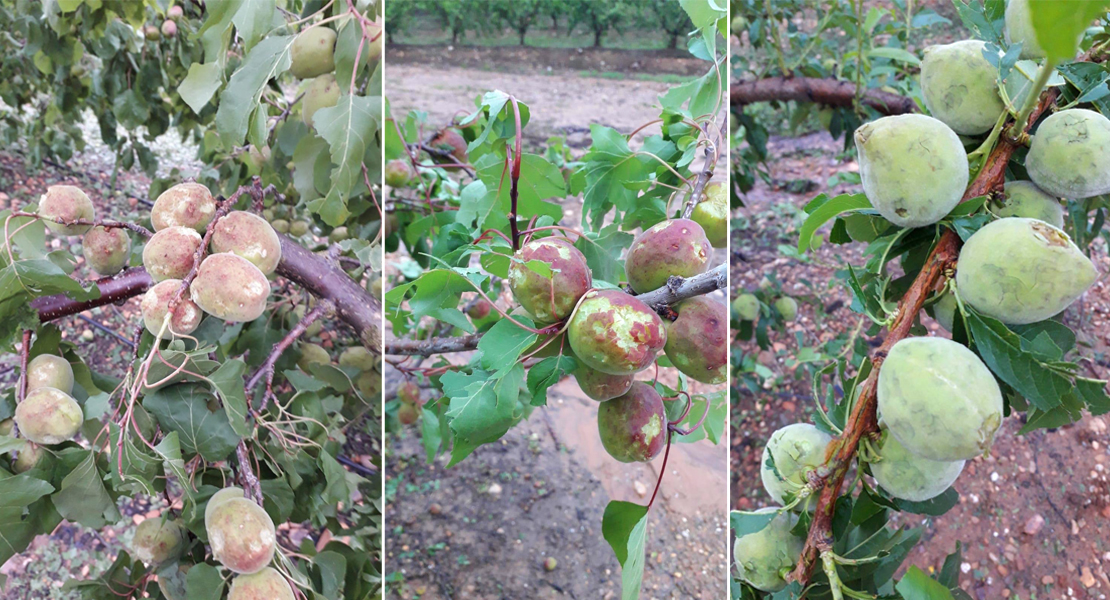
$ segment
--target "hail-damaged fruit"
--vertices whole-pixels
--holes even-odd
[[[156,231],[178,226],[193,229],[199,232],[205,231],[208,225],[215,216],[216,208],[216,201],[208,188],[202,184],[190,182],[175,185],[160,194],[151,209],[151,222]]]
[[[229,498],[218,505],[206,519],[206,529],[214,558],[230,570],[239,574],[251,574],[262,570],[271,562],[276,548],[275,526],[272,520],[264,510],[253,502],[244,498]]]
[[[961,473],[965,464],[965,460],[949,461],[937,461],[917,456],[908,451],[894,436],[887,434],[883,438],[878,450],[881,459],[870,464],[872,474],[880,487],[893,497],[909,501],[920,502],[934,498],[944,492],[954,483]]]
[[[271,567],[267,567],[257,573],[248,575],[239,575],[232,580],[227,600],[294,600],[294,594],[285,578],[276,570]]]
[[[1008,324],[1029,324],[1047,319],[1063,311],[1079,298],[1098,278],[1098,272],[1093,264],[1062,230],[1035,219],[1011,217],[997,220],[983,227],[971,236],[961,250],[957,266],[957,284],[962,299],[978,311]]]
[[[729,207],[728,192],[723,183],[717,182],[711,182],[705,187],[703,200],[696,205],[690,216],[691,220],[699,224],[703,229],[708,240],[714,248],[727,248],[729,226]]]
[[[712,251],[712,247],[701,225],[689,219],[674,219],[660,222],[640,233],[633,241],[625,257],[626,279],[634,292],[643,293],[663,287],[670,276],[689,277],[703,273],[708,269]]]
[[[914,228],[934,224],[949,213],[960,201],[969,181],[969,167],[966,153],[956,133],[941,121],[924,115],[912,114],[884,117],[863,125],[856,130],[855,137],[863,189],[870,202],[883,217],[900,227]]]
[[[178,556],[183,548],[185,537],[185,530],[181,523],[156,517],[147,519],[138,525],[132,540],[131,547],[133,556],[148,565],[156,566]]]
[[[992,129],[1006,107],[998,93],[997,70],[984,56],[985,42],[977,40],[965,40],[948,44],[925,47],[921,68],[921,86],[925,104],[932,115],[949,126],[956,133],[964,135],[979,135]]]
[[[94,220],[95,212],[92,202],[84,191],[74,186],[64,185],[56,185],[48,187],[47,192],[40,197],[37,213],[41,216],[47,218],[42,221],[51,231],[60,235],[72,236],[85,234],[93,226],[81,224],[64,225],[53,220],[58,219],[68,222],[79,220]]]
[[[82,242],[82,249],[86,262],[91,269],[101,276],[109,276],[120,272],[129,262],[131,251],[131,239],[125,230],[121,228],[108,228],[97,226],[89,230],[84,236]]]
[[[254,264],[263,274],[268,275],[275,271],[282,254],[280,240],[274,228],[263,218],[245,211],[233,211],[222,218],[216,223],[211,240],[212,251],[216,253],[228,252],[238,255]]]
[[[184,279],[192,269],[196,252],[203,242],[201,235],[195,229],[179,226],[173,226],[158,231],[147,241],[143,249],[143,263],[146,270],[155,282],[169,279]]]
[[[14,418],[21,434],[28,440],[37,444],[50,445],[58,444],[74,438],[84,420],[82,409],[68,393],[54,388],[46,388],[34,389],[16,407]]]
[[[302,103],[302,118],[304,123],[310,127],[314,125],[314,115],[319,110],[337,105],[340,95],[340,88],[333,74],[328,73],[315,78],[307,85]]]
[[[575,379],[582,391],[591,399],[601,402],[613,399],[623,395],[628,392],[634,382],[633,375],[614,375],[598,371],[583,364],[578,364],[574,372]]]
[[[27,372],[27,391],[30,392],[42,388],[55,388],[68,394],[73,392],[74,376],[72,368],[68,360],[60,356],[48,354],[40,354],[29,361]]]
[[[787,511],[777,514],[762,530],[737,537],[733,547],[736,570],[739,578],[760,591],[775,592],[785,588],[786,582],[783,575],[793,569],[804,547],[804,540],[790,532],[798,521],[798,515]],[[781,510],[780,507],[767,507],[755,511],[755,514],[768,514]]]
[[[1054,113],[1041,123],[1032,137],[1025,164],[1030,179],[1046,192],[1059,197],[1071,199],[1081,199],[1110,193],[1110,119],[1097,112],[1085,109],[1067,109]]]
[[[251,262],[235,254],[222,253],[208,256],[202,263],[195,279],[190,287],[191,299],[205,312],[228,322],[250,322],[261,316],[265,309],[270,290],[269,283],[265,275]]]
[[[197,329],[203,317],[202,311],[194,302],[189,299],[188,292],[183,294],[176,307],[167,328],[163,333],[162,326],[165,318],[169,311],[169,305],[180,289],[182,281],[178,279],[169,279],[160,282],[149,289],[143,297],[140,305],[142,317],[146,328],[151,334],[157,337],[161,333],[161,339],[170,339],[175,335],[188,335]]]
[[[229,500],[236,498],[244,498],[245,496],[243,489],[235,486],[229,486],[214,493],[207,502],[205,510],[205,527],[208,528],[213,512],[221,505]]]
[[[988,209],[998,217],[1020,217],[1041,220],[1059,229],[1064,228],[1065,208],[1060,201],[1042,190],[1030,181],[1011,181],[1005,183],[1001,202],[988,204]]]
[[[515,299],[539,324],[549,324],[563,319],[569,316],[580,299],[592,285],[592,277],[585,256],[565,238],[550,237],[528,242],[517,252],[509,268],[508,279],[510,288]]]
[[[11,463],[14,473],[19,474],[24,473],[34,468],[42,457],[45,450],[38,446],[27,444],[21,449],[16,457]]]
[[[666,342],[666,332],[661,319],[643,302],[618,290],[592,290],[584,296],[567,329],[568,339],[576,357],[591,368],[614,375],[626,375],[636,373],[650,366]]]
[[[776,502],[785,503],[787,494],[797,496],[802,487],[808,483],[806,473],[820,467],[825,461],[827,447],[833,438],[810,423],[795,423],[776,430],[771,436],[762,453],[761,466],[761,479],[765,489]],[[812,496],[798,505],[802,510],[811,503]],[[773,459],[774,469],[769,463]]]
[[[621,396],[601,403],[598,410],[598,428],[603,447],[615,459],[623,463],[640,462],[649,462],[663,450],[668,432],[668,423],[662,399],[653,387],[641,382],[634,382],[628,392]]]
[[[674,322],[664,321],[667,334],[664,352],[677,369],[696,381],[712,384],[724,383],[727,378],[728,356],[728,310],[724,302],[704,296],[698,296],[673,304],[672,309],[679,314]]]
[[[335,31],[327,27],[317,26],[305,31],[297,36],[290,48],[291,65],[289,71],[299,79],[309,79],[335,70],[334,56],[335,44],[337,36]]]
[[[881,366],[877,390],[878,414],[880,421],[907,450],[917,456],[938,461],[954,461],[970,459],[988,452],[1002,421],[1003,413],[1002,395],[994,376],[975,353],[959,343],[936,337],[914,337],[901,340],[893,346]]]

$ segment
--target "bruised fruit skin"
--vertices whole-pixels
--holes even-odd
[[[209,500],[206,506],[205,515],[205,527],[208,528],[211,516],[214,510],[230,499],[237,498],[245,498],[244,492],[240,487],[233,486],[222,489],[214,493]]]
[[[1065,209],[1058,199],[1048,194],[1031,182],[1027,181],[1011,181],[1005,183],[1002,202],[998,205],[987,205],[991,212],[999,217],[1021,217],[1041,220],[1059,229],[1064,229]]]
[[[703,229],[708,240],[714,248],[727,248],[728,237],[729,207],[727,190],[722,183],[715,182],[707,185],[704,192],[705,196],[703,200],[696,205],[690,216],[691,220],[699,224]]]
[[[334,56],[335,44],[337,36],[336,32],[329,28],[318,26],[307,30],[297,36],[290,49],[291,65],[289,71],[299,79],[307,79],[331,72],[335,70]]]
[[[261,316],[265,309],[270,290],[269,283],[264,274],[251,262],[235,254],[223,253],[208,256],[201,264],[197,276],[190,287],[191,299],[205,312],[228,322],[250,322]]]
[[[148,565],[158,565],[179,555],[184,545],[185,534],[183,526],[178,521],[165,521],[161,518],[148,518],[138,525],[131,543],[131,548],[133,556]]]
[[[705,272],[708,268],[712,252],[710,243],[700,224],[688,219],[674,219],[661,222],[642,232],[634,239],[625,257],[626,279],[635,293],[643,293],[663,287],[670,276],[689,277]]]
[[[69,394],[73,392],[74,378],[72,368],[68,360],[59,356],[48,354],[41,354],[32,359],[28,364],[27,373],[27,393],[42,388],[53,388]]]
[[[1073,199],[1082,199],[1110,192],[1110,119],[1097,112],[1085,109],[1068,109],[1056,112],[1041,122],[1031,140],[1025,164],[1030,179],[1044,191],[1058,197]]]
[[[969,180],[968,159],[958,136],[944,122],[922,115],[911,114],[885,117],[863,125],[856,130],[855,137],[863,189],[874,208],[885,218],[896,225],[907,228],[921,227],[935,223],[944,217],[959,203]]]
[[[147,271],[156,282],[168,279],[184,279],[193,267],[196,250],[203,244],[202,238],[196,230],[179,226],[174,226],[160,230],[149,239],[143,249],[143,264]]]
[[[782,574],[791,571],[794,567],[804,547],[804,540],[790,532],[799,518],[793,513],[784,511],[779,514],[762,530],[738,537],[734,544],[734,558],[738,577],[750,585],[762,591],[775,592],[787,587]],[[780,507],[767,507],[754,512],[758,514],[765,514],[779,511]]]
[[[798,306],[797,302],[793,297],[785,296],[776,300],[773,304],[774,308],[778,311],[785,321],[792,321],[796,318],[798,310]]]
[[[209,189],[204,185],[192,182],[187,182],[173,186],[158,196],[151,210],[151,219],[153,227],[157,231],[176,226],[184,227],[203,232],[214,217],[216,210],[216,202]]]
[[[273,273],[281,259],[281,245],[276,231],[266,220],[254,214],[243,211],[233,211],[222,218],[216,223],[211,240],[212,251],[216,253],[230,252],[248,260],[266,275]]]
[[[169,305],[181,287],[182,281],[178,279],[169,279],[160,282],[149,289],[143,297],[140,306],[142,315],[146,329],[153,335],[157,337],[162,330],[163,322],[169,311]],[[195,331],[203,318],[203,314],[199,307],[185,293],[178,303],[166,331],[162,333],[161,339],[170,339],[175,335],[187,335]]]
[[[908,451],[892,435],[885,435],[879,449],[881,460],[871,463],[871,472],[879,486],[893,497],[909,501],[920,502],[931,499],[943,493],[954,483],[961,473],[965,464],[965,460],[951,461],[936,461],[916,456]]]
[[[12,462],[12,466],[14,473],[19,474],[24,473],[34,468],[42,456],[43,452],[42,448],[36,445],[29,444],[19,451],[18,455]]]
[[[627,375],[636,373],[650,366],[666,342],[666,332],[661,319],[643,302],[618,290],[593,290],[586,294],[569,324],[567,332],[569,342],[574,354],[586,365],[602,372],[617,375]]]
[[[391,187],[403,187],[409,184],[416,176],[408,161],[401,159],[393,159],[385,163],[384,174],[384,182]]]
[[[17,405],[14,417],[20,432],[26,439],[37,444],[48,445],[58,444],[74,438],[84,420],[82,409],[68,393],[54,388],[41,388],[28,393],[24,400]]]
[[[919,457],[937,461],[967,460],[986,453],[990,448],[1003,417],[1003,404],[1000,389],[992,373],[972,351],[957,342],[937,337],[915,337],[901,340],[893,346],[881,366],[877,390],[879,422],[910,452]]]
[[[760,303],[757,297],[752,294],[745,293],[737,297],[733,302],[732,307],[741,321],[756,321],[760,315]]]
[[[79,224],[65,225],[56,222],[52,219],[61,219],[68,222],[79,220],[94,220],[95,212],[92,202],[84,191],[74,186],[64,185],[56,185],[48,187],[47,192],[40,197],[37,213],[44,218],[43,222],[47,228],[56,234],[69,236],[82,235],[89,231],[92,226]]]
[[[666,343],[663,351],[677,369],[691,378],[702,383],[717,384],[727,381],[728,351],[728,321],[727,308],[723,302],[704,296],[697,296],[682,301],[671,306],[678,314],[678,318],[673,322],[664,321],[666,329]]]
[[[294,600],[294,595],[287,580],[277,571],[271,567],[267,567],[255,574],[237,576],[232,580],[227,600]]]
[[[1045,320],[1063,311],[1079,298],[1098,278],[1098,272],[1093,264],[1064,232],[1042,221],[1026,218],[1010,217],[997,220],[983,227],[971,236],[960,251],[956,280],[962,299],[978,311],[1008,324],[1026,324]]]
[[[777,430],[771,436],[763,451],[761,462],[761,479],[765,489],[776,502],[785,503],[786,494],[796,495],[808,482],[806,473],[816,469],[824,464],[828,445],[833,441],[830,435],[807,423],[795,423]],[[804,510],[812,500],[810,496],[799,505]],[[775,469],[768,467],[768,460],[773,457]]]
[[[305,124],[312,128],[314,121],[314,115],[319,109],[331,107],[336,105],[340,96],[340,88],[333,74],[324,74],[313,79],[306,89],[302,103],[302,118]]]
[[[230,570],[239,574],[251,574],[260,571],[271,562],[276,548],[275,527],[273,521],[263,509],[253,502],[244,498],[230,498],[222,503],[213,510],[206,524],[208,536],[214,558]]]
[[[595,370],[583,364],[579,364],[574,373],[575,378],[581,390],[591,399],[601,402],[622,396],[630,390],[634,380],[632,375],[612,375]]]
[[[663,450],[666,440],[668,423],[662,399],[652,386],[640,382],[634,382],[628,392],[621,396],[601,403],[598,410],[598,428],[603,447],[615,459],[623,463],[640,462],[649,462]]]
[[[997,69],[989,63],[982,53],[987,43],[977,40],[964,40],[949,44],[926,47],[921,65],[921,85],[926,107],[933,116],[946,124],[956,133],[964,135],[979,135],[992,129],[1005,108],[996,85]]]
[[[519,250],[510,266],[508,275],[509,285],[514,297],[521,306],[541,324],[553,323],[569,316],[580,299],[592,285],[592,276],[584,255],[566,239],[549,237],[529,242]],[[534,271],[526,264],[530,261],[539,261],[551,269],[550,278]]]
[[[330,357],[326,350],[321,346],[313,343],[302,343],[300,346],[300,357],[297,364],[303,370],[307,372],[310,365],[315,364],[329,364],[331,361]]]
[[[83,252],[87,265],[101,276],[109,276],[120,272],[129,262],[131,250],[131,239],[123,228],[106,228],[98,226],[91,229],[85,234],[82,241]]]

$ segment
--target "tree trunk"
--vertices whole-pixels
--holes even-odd
[[[601,47],[601,43],[603,32],[603,30],[599,29],[595,29],[594,47],[597,48]]]
[[[551,14],[552,24],[552,29],[554,33],[558,34],[559,30],[558,23],[558,14]]]
[[[459,31],[454,29],[452,31],[452,45],[457,45],[458,41],[459,33]]]
[[[679,32],[672,32],[670,41],[669,45],[669,49],[676,49],[679,36]]]
[[[520,28],[522,29],[518,29],[519,35],[520,43],[521,47],[526,45],[525,40],[527,28]]]

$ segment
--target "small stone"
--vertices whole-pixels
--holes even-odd
[[[639,481],[634,481],[634,489],[638,495],[642,497],[646,496],[647,492],[647,487],[643,483]]]
[[[442,508],[438,503],[434,503],[429,506],[429,513],[434,516],[434,515],[438,515],[442,513]]]
[[[1043,528],[1045,521],[1041,515],[1037,514],[1029,518],[1026,522],[1024,528],[1024,532],[1028,535],[1036,535]]]
[[[492,483],[487,490],[490,495],[495,497],[499,497],[502,492],[502,487],[497,483]]]

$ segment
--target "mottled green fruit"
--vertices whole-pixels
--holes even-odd
[[[399,386],[397,393],[397,398],[403,403],[416,405],[421,403],[421,391],[419,386],[415,382],[407,381]]]
[[[74,438],[84,420],[82,409],[68,393],[54,388],[41,388],[28,393],[24,400],[17,405],[14,417],[20,432],[26,439],[37,444],[50,445],[58,444]]]
[[[370,371],[376,369],[381,358],[362,346],[354,346],[346,349],[341,353],[338,362],[341,367],[352,367],[362,371]]]
[[[45,218],[43,222],[49,230],[57,234],[69,236],[82,235],[91,229],[91,225],[74,224],[64,225],[55,221],[57,219],[67,222],[72,222],[78,220],[86,220],[91,221],[95,219],[95,212],[92,202],[84,191],[74,186],[64,185],[49,186],[45,194],[40,197],[37,214]]]
[[[349,238],[349,233],[348,228],[344,226],[334,228],[329,235],[329,242],[336,243],[345,240]]]
[[[158,196],[151,210],[151,222],[156,231],[176,226],[189,228],[202,233],[214,217],[216,210],[216,201],[207,187],[194,181],[174,185]]]
[[[301,236],[307,233],[310,228],[310,223],[302,220],[296,220],[291,223],[289,230],[290,234],[296,236]]]
[[[248,322],[259,318],[265,310],[266,302],[270,292],[269,282],[264,274],[251,262],[235,254],[223,253],[208,256],[201,264],[197,276],[190,287],[191,298],[203,311],[228,322]]]
[[[756,321],[760,315],[760,303],[757,297],[752,294],[745,293],[740,295],[733,301],[732,308],[736,313],[740,321]]]
[[[857,128],[855,138],[863,190],[874,208],[886,219],[899,226],[907,228],[921,227],[935,223],[944,217],[960,202],[969,180],[968,159],[958,136],[943,122],[925,115],[910,114],[881,118]]]
[[[1041,123],[1032,137],[1025,164],[1030,179],[1044,191],[1058,197],[1072,199],[1082,199],[1110,192],[1110,119],[1097,112],[1085,109],[1067,109],[1054,113]]]
[[[925,103],[930,113],[957,133],[963,135],[978,135],[991,130],[1006,107],[999,94],[996,81],[997,69],[982,55],[987,43],[977,40],[964,40],[953,43],[926,47],[921,65],[921,85]]]
[[[288,220],[282,219],[276,219],[271,222],[271,225],[276,232],[281,233],[288,233],[290,230],[290,224]]]
[[[626,279],[634,292],[643,293],[663,287],[670,276],[689,277],[705,272],[708,268],[712,253],[711,246],[701,225],[689,219],[674,219],[661,222],[640,233],[633,241],[625,257]]]
[[[407,403],[402,403],[398,410],[398,420],[404,425],[412,425],[418,420],[420,412],[416,405]]]
[[[961,473],[965,464],[965,460],[949,461],[936,461],[920,457],[910,453],[893,435],[885,435],[879,449],[881,460],[871,463],[871,472],[879,486],[893,497],[914,502],[922,502],[933,498],[944,492],[954,483]]]
[[[154,234],[146,243],[143,250],[143,263],[146,270],[156,282],[168,279],[184,279],[193,267],[196,250],[203,244],[202,238],[196,230],[179,226],[173,226],[161,230]]]
[[[132,556],[150,566],[158,565],[179,555],[184,546],[185,534],[184,527],[177,521],[167,521],[160,518],[148,518],[138,525],[131,543]]]
[[[14,420],[10,418],[0,421],[0,436],[10,436],[14,427]]]
[[[366,371],[357,377],[355,384],[360,394],[369,399],[376,399],[381,396],[382,386],[382,376],[379,372],[373,371]]]
[[[340,96],[340,88],[334,76],[330,74],[325,74],[313,79],[306,89],[302,103],[302,118],[305,124],[312,128],[314,121],[314,115],[319,109],[331,107],[336,105]]]
[[[297,363],[299,368],[307,372],[309,369],[309,365],[316,364],[329,364],[331,360],[329,355],[323,347],[312,343],[302,343],[300,346],[300,357]]]
[[[267,567],[257,573],[248,575],[239,575],[232,580],[227,600],[294,600],[294,594],[285,578],[276,570],[271,567]]]
[[[170,339],[175,335],[187,335],[195,331],[203,318],[203,314],[199,307],[185,293],[178,303],[166,331],[162,333],[162,327],[165,318],[169,311],[169,305],[180,289],[182,281],[178,279],[169,279],[160,282],[149,289],[143,297],[140,306],[145,328],[153,335],[157,337],[161,331],[161,339]]]
[[[230,570],[239,574],[249,574],[259,572],[271,562],[276,548],[275,526],[268,514],[259,506],[253,502],[244,498],[230,498],[213,510],[207,524],[207,533],[213,556],[217,560]]]
[[[337,35],[335,31],[327,27],[317,26],[309,29],[298,35],[290,48],[290,55],[291,59],[290,72],[299,79],[310,79],[335,70],[334,54]]]
[[[621,396],[628,392],[634,381],[634,375],[613,375],[595,370],[583,364],[579,364],[574,372],[575,379],[582,391],[590,398],[600,402],[610,400]]]
[[[663,321],[666,328],[666,341],[664,352],[677,369],[692,379],[703,383],[714,384],[724,383],[727,379],[728,357],[728,317],[726,305],[721,301],[705,296],[697,296],[674,304],[672,308],[679,315],[674,322]]]
[[[580,299],[592,285],[592,277],[585,256],[565,238],[549,237],[528,242],[516,254],[509,268],[508,279],[513,296],[521,306],[541,324],[553,323],[569,316]]]
[[[955,297],[952,293],[944,293],[933,306],[934,319],[947,331],[951,332],[954,326],[956,314],[958,310],[958,304]]]
[[[793,569],[799,558],[804,546],[804,540],[790,532],[798,521],[797,515],[784,511],[774,517],[763,530],[738,537],[734,544],[734,558],[738,577],[750,585],[762,591],[775,592],[787,587],[783,575]],[[755,511],[756,514],[767,514],[782,510],[777,507],[768,507]]]
[[[268,275],[275,271],[282,254],[280,242],[277,233],[271,225],[259,216],[245,211],[233,211],[222,218],[216,223],[211,240],[212,251],[216,253],[230,252],[248,260],[256,266],[263,274]]]
[[[987,453],[1002,420],[1003,405],[1001,392],[993,375],[976,354],[961,344],[946,339],[933,337],[915,337],[901,340],[892,347],[880,369],[877,392],[879,420],[908,451],[920,457],[938,461],[966,460]]]
[[[40,354],[30,361],[27,368],[27,393],[42,388],[52,388],[63,391],[68,394],[72,393],[74,382],[74,376],[72,368],[68,360],[59,356],[48,354]]]
[[[473,319],[483,319],[489,315],[492,310],[492,305],[488,300],[480,299],[467,309],[467,315]]]
[[[1098,278],[1098,272],[1093,264],[1063,231],[1039,220],[1010,217],[992,222],[974,233],[961,250],[957,266],[957,283],[962,299],[978,311],[1008,324],[1026,324],[1045,320],[1063,311],[1079,298]]]
[[[722,183],[715,182],[707,185],[704,191],[704,199],[696,205],[690,216],[691,220],[699,224],[703,229],[708,240],[714,248],[727,248],[729,225],[729,212],[728,191]]]
[[[154,25],[146,25],[143,29],[143,33],[146,40],[151,41],[157,41],[161,39],[161,32],[159,28]]]
[[[1063,229],[1065,217],[1065,208],[1058,199],[1048,194],[1031,182],[1027,181],[1011,181],[1005,183],[1001,205],[989,205],[991,212],[999,217],[1019,217],[1035,219],[1045,222],[1059,229]]]
[[[792,321],[796,318],[798,310],[798,303],[793,297],[785,296],[778,299],[773,303],[773,307],[782,317],[786,321]]]
[[[402,187],[406,186],[417,176],[407,159],[393,159],[385,163],[384,172],[384,177],[385,183],[391,187]]]
[[[98,274],[102,276],[109,276],[120,272],[129,262],[131,250],[131,239],[123,228],[106,228],[98,226],[91,229],[84,235],[82,242],[83,255],[89,267]]]
[[[586,294],[568,327],[568,339],[576,357],[588,366],[600,371],[616,375],[634,374],[650,366],[666,342],[666,333],[662,321],[652,309],[636,298],[617,290],[593,290]]]
[[[234,498],[245,498],[244,490],[235,486],[229,486],[214,493],[210,498],[207,503],[205,511],[205,527],[208,528],[213,511],[227,501]]]
[[[833,441],[830,435],[807,423],[795,423],[777,430],[771,436],[762,454],[761,467],[761,479],[765,489],[776,502],[785,503],[786,494],[797,496],[801,489],[809,483],[805,473],[814,470],[824,464],[828,445]],[[813,501],[811,496],[798,505],[804,510]],[[774,462],[774,470],[767,464],[772,457]]]
[[[21,449],[12,464],[13,471],[17,474],[24,473],[34,468],[38,463],[42,456],[44,451],[41,447],[32,444],[28,444]]]
[[[598,428],[603,447],[616,460],[626,463],[637,462],[649,462],[663,450],[666,440],[668,423],[662,399],[653,387],[641,382],[634,382],[628,392],[621,396],[601,403],[598,410]]]

